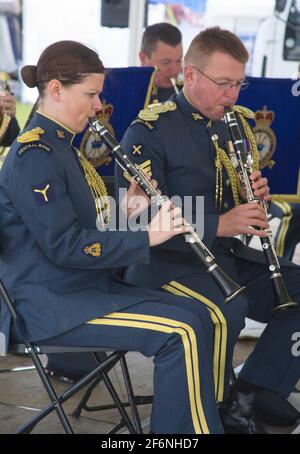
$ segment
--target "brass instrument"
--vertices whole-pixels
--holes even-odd
[[[234,112],[229,107],[225,107],[225,121],[229,128],[233,144],[233,150],[228,153],[233,166],[237,172],[241,182],[246,192],[246,198],[248,202],[260,203],[263,207],[267,216],[267,205],[263,200],[254,196],[251,184],[250,176],[253,171],[253,159],[250,151],[247,150]],[[274,242],[271,230],[267,230],[267,237],[260,237],[260,239],[270,274],[270,278],[272,282],[273,286],[276,307],[274,311],[298,308],[298,303],[294,302],[289,294],[283,279],[279,262],[274,246]]]
[[[161,207],[169,200],[167,196],[161,195],[157,189],[152,185],[138,165],[131,161],[121,146],[102,124],[95,118],[91,118],[89,123],[92,132],[96,133],[102,140],[115,157],[117,164],[133,178],[149,197],[156,206]],[[225,297],[225,302],[229,302],[242,292],[246,288],[240,286],[231,279],[217,264],[214,257],[201,240],[194,229],[185,220],[185,224],[190,227],[190,233],[181,235],[181,236],[197,256],[205,267],[207,271],[213,278]]]

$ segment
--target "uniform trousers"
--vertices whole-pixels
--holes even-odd
[[[196,300],[178,297],[164,292],[127,286],[118,281],[111,281],[110,290],[112,294],[135,295],[140,295],[143,302],[89,321],[58,336],[44,340],[42,344],[76,346],[91,346],[139,352],[148,357],[154,356],[154,395],[151,419],[151,431],[160,434],[193,434],[224,433],[215,398],[212,357],[213,337],[214,329],[209,312],[205,306],[199,304]]]
[[[214,376],[216,392],[216,399],[220,401],[224,400],[228,394],[234,347],[247,316],[252,319],[268,324],[258,341],[255,348],[246,361],[240,373],[240,378],[254,384],[276,392],[283,396],[288,397],[300,377],[300,355],[293,354],[293,341],[296,333],[300,333],[300,309],[273,312],[275,301],[272,284],[266,265],[235,257],[223,257],[217,256],[217,262],[239,285],[246,286],[246,290],[229,303],[224,304],[224,297],[212,278],[206,272],[190,274],[170,282],[162,287],[173,294],[192,298],[209,309],[214,326],[214,346],[213,350],[214,360]],[[286,285],[292,298],[300,304],[300,267],[283,266],[282,271]]]

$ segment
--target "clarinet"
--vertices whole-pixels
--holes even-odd
[[[117,164],[125,171],[127,171],[130,176],[143,190],[149,197],[153,204],[160,208],[169,200],[167,196],[161,195],[157,189],[152,185],[138,165],[132,162],[128,157],[126,153],[121,146],[102,124],[96,118],[91,118],[89,123],[91,131],[99,136],[115,157]],[[182,237],[197,256],[205,267],[207,272],[211,275],[224,295],[226,303],[231,301],[241,292],[245,289],[236,283],[218,266],[214,260],[215,258],[203,243],[197,234],[186,220],[185,223],[190,229],[190,233],[180,235]]]
[[[237,172],[243,187],[245,189],[247,202],[260,203],[267,216],[267,205],[265,201],[260,198],[254,196],[251,184],[250,176],[253,171],[253,158],[250,151],[247,150],[234,112],[229,107],[225,107],[225,121],[228,125],[233,144],[233,150],[228,153],[233,166]],[[270,278],[273,285],[275,300],[275,306],[274,311],[279,311],[289,309],[298,308],[298,304],[294,302],[289,294],[283,279],[279,262],[274,246],[274,242],[271,230],[267,230],[267,237],[260,237],[260,239],[270,274]]]

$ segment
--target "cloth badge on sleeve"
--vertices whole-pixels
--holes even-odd
[[[97,243],[94,243],[85,247],[84,248],[83,250],[84,254],[94,256],[92,257],[97,257],[101,256],[102,248],[101,249],[101,245],[99,242],[95,242]]]
[[[56,200],[52,185],[51,183],[46,183],[33,187],[32,188],[32,189],[34,193],[35,199],[38,205],[46,205]]]
[[[133,145],[133,155],[137,155],[135,154],[141,155],[142,153],[142,151],[141,150],[143,145]]]

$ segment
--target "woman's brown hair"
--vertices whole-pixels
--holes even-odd
[[[104,73],[104,66],[97,53],[88,47],[76,41],[59,41],[48,46],[41,55],[36,66],[32,65],[24,66],[21,70],[21,75],[24,82],[29,88],[38,87],[39,94],[42,98],[45,87],[50,80],[57,79],[65,86],[80,83],[87,74],[92,73]]]

